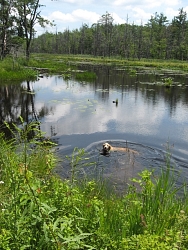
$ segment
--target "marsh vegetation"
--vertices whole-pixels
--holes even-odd
[[[41,73],[56,74],[62,74],[63,78],[70,79],[72,75],[73,77],[75,74],[77,79],[86,80],[93,80],[97,78],[94,71],[86,69],[85,72],[79,72],[78,69],[84,67],[89,67],[94,66],[103,67],[107,66],[115,69],[124,70],[129,70],[129,75],[135,76],[139,70],[144,70],[150,73],[154,73],[159,71],[164,72],[166,71],[179,74],[184,74],[188,71],[188,67],[187,63],[183,61],[179,61],[171,60],[171,61],[152,59],[143,59],[139,61],[123,59],[117,58],[118,57],[106,58],[96,57],[79,55],[73,56],[75,55],[39,54],[32,54],[29,62],[25,60],[25,58],[20,57],[18,58],[8,57],[2,61],[0,61],[0,73],[1,83],[4,81],[9,82],[17,80],[17,81],[30,80],[36,80],[38,75]],[[168,81],[165,78],[164,81]]]

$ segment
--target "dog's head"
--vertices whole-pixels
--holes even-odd
[[[112,146],[108,143],[104,143],[103,146],[103,150],[105,153],[110,151],[111,147]]]

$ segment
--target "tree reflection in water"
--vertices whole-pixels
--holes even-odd
[[[40,129],[40,124],[39,120],[43,117],[49,112],[46,108],[41,108],[40,117],[39,116],[35,107],[35,94],[32,89],[30,81],[27,81],[26,88],[24,85],[18,84],[13,85],[9,84],[1,86],[0,89],[0,123],[1,131],[4,132],[4,133],[7,138],[11,138],[12,136],[10,130],[5,126],[4,122],[8,122],[6,123],[13,129],[12,123],[13,123],[19,126],[21,121],[20,120],[20,116],[21,116],[26,124],[28,124],[31,122],[38,122],[35,124],[38,124],[38,128]],[[34,134],[30,134],[30,138],[34,136]]]

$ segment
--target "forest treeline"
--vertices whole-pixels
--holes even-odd
[[[187,14],[182,7],[179,11],[178,15],[174,17],[171,23],[163,13],[156,13],[144,26],[143,24],[137,25],[128,23],[128,16],[125,24],[118,25],[114,24],[112,15],[107,12],[94,24],[90,28],[87,24],[83,24],[81,28],[70,31],[68,29],[62,32],[51,33],[47,32],[34,39],[32,45],[32,52],[70,54],[84,54],[96,56],[120,56],[123,58],[133,58],[137,59],[146,58],[188,60],[188,25]]]
[[[0,3],[0,55],[2,60],[8,54],[16,52],[22,46],[25,50],[25,55],[28,60],[31,52],[69,54],[84,54],[103,57],[120,56],[127,59],[131,58],[139,59],[144,58],[188,60],[188,25],[187,14],[182,7],[179,12],[170,22],[163,13],[158,14],[157,12],[150,18],[146,24],[130,24],[128,15],[125,24],[115,24],[112,15],[107,12],[99,18],[97,22],[91,25],[83,24],[79,29],[71,30],[67,29],[62,32],[51,33],[47,32],[37,37],[34,35],[36,34],[35,25],[37,24],[44,28],[46,24],[55,25],[49,21],[43,18],[40,11],[41,5],[39,0],[2,0]]]

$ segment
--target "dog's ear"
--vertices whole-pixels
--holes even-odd
[[[108,145],[110,150],[112,146],[109,144]]]

